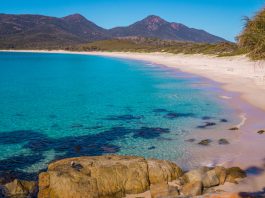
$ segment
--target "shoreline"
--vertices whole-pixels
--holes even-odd
[[[222,88],[227,91],[239,93],[243,99],[252,105],[265,111],[265,104],[262,99],[265,98],[265,61],[251,61],[245,55],[226,57],[218,57],[207,55],[202,55],[198,54],[192,55],[162,53],[144,53],[122,52],[80,52],[60,50],[50,50],[52,51],[44,50],[0,50],[0,52],[14,52],[43,53],[66,54],[92,55],[136,60],[150,62],[150,63],[163,65],[167,67],[178,69],[183,72],[194,74],[214,81],[221,84]],[[259,92],[260,96],[258,98],[254,96],[259,90],[264,92]]]
[[[265,129],[265,125],[264,121],[265,115],[265,104],[263,101],[265,97],[265,62],[254,62],[249,60],[244,56],[227,57],[221,58],[212,56],[200,55],[192,55],[157,53],[138,53],[116,52],[75,52],[59,50],[55,51],[36,50],[0,50],[7,52],[21,52],[44,53],[73,54],[102,56],[143,61],[168,67],[203,77],[217,83],[226,92],[231,93],[231,96],[224,95],[223,99],[227,101],[231,106],[237,110],[242,117],[241,123],[238,123],[240,130],[235,132],[229,131],[223,133],[235,133],[236,141],[233,145],[226,146],[221,152],[225,153],[233,149],[233,154],[237,154],[232,160],[224,164],[224,166],[239,166],[245,169],[252,166],[262,167],[264,162],[264,157],[262,151],[264,148],[263,144],[264,136],[257,134],[257,130]],[[250,191],[262,190],[265,184],[265,173],[259,175],[252,175],[243,182],[237,185],[229,184],[220,187],[220,189],[231,191],[241,191],[241,189],[246,189]],[[203,148],[198,150],[199,154],[209,148]],[[209,132],[201,133],[202,138]],[[211,150],[211,154],[215,153]],[[253,183],[256,185],[251,185]]]

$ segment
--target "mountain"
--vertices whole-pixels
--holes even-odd
[[[61,18],[68,24],[68,28],[71,33],[85,40],[90,41],[99,40],[109,38],[107,30],[100,27],[90,21],[89,22],[86,18],[79,14],[73,14],[75,15],[71,15]]]
[[[64,48],[68,46],[76,45],[99,40],[103,40],[121,37],[149,37],[169,40],[186,41],[211,43],[222,42],[226,40],[210,34],[202,30],[198,30],[193,28],[189,28],[183,24],[175,23],[171,23],[164,20],[157,16],[152,15],[127,27],[118,27],[108,30],[100,27],[79,14],[74,14],[61,18],[38,15],[20,15],[0,14],[0,48],[52,48]]]
[[[37,15],[14,15],[0,14],[0,40],[1,48],[6,47],[31,48],[29,47],[40,48],[53,47],[59,48],[62,46],[78,44],[85,43],[91,41],[100,40],[109,38],[106,30],[89,21],[82,16],[78,14],[76,14],[61,18]]]
[[[170,23],[159,17],[154,15],[151,15],[144,19],[129,26],[125,27],[117,27],[110,30],[111,35],[114,37],[125,37],[132,36],[147,37],[151,37],[168,40],[188,41],[197,42],[202,42],[211,43],[224,42],[225,39],[210,34],[203,30],[193,29],[195,28],[190,28],[182,24],[178,23]]]

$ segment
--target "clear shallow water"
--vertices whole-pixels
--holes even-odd
[[[225,128],[235,122],[234,113],[218,96],[218,89],[210,85],[203,79],[167,68],[142,62],[81,55],[24,53],[0,53],[0,170],[4,171],[11,170],[21,177],[34,177],[38,171],[46,167],[51,160],[67,157],[86,155],[99,155],[112,153],[150,157],[172,160],[188,157],[191,145],[186,142],[185,136],[205,130],[217,128]],[[215,122],[217,126],[204,127],[205,122]],[[228,123],[219,121],[227,118]]]

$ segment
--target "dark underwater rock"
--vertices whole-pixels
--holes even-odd
[[[228,130],[235,131],[240,129],[237,127],[233,127]]]
[[[204,116],[203,115],[202,120],[209,120],[213,118],[209,116],[208,116]]]
[[[136,116],[128,114],[126,115],[111,116],[109,116],[105,119],[108,120],[115,120],[113,121],[117,120],[121,120],[125,121],[130,120],[138,120],[143,118],[143,116]]]
[[[161,113],[170,112],[168,110],[161,108],[157,108],[159,109],[154,109],[153,112],[157,113]]]
[[[141,127],[140,129],[136,129],[132,132],[134,133],[133,137],[135,138],[139,138],[139,137],[147,139],[151,139],[160,137],[161,133],[162,134],[170,133],[170,130],[168,128],[152,127]]]
[[[182,113],[172,112],[168,112],[165,116],[164,114],[164,118],[171,119],[173,119],[185,117],[192,117],[196,116],[192,113]]]
[[[148,148],[148,150],[152,150],[156,148],[155,146],[152,146]]]
[[[191,139],[184,140],[187,142],[191,142],[191,143],[196,141],[196,139],[195,138],[191,138]]]
[[[203,140],[198,143],[200,145],[207,146],[213,141],[209,139],[204,139],[206,140]]]
[[[214,126],[217,124],[214,122],[207,122],[203,125],[197,126],[197,128],[199,128],[203,129],[209,127]]]
[[[229,141],[223,138],[221,139],[219,139],[218,142],[220,145],[224,145],[229,144]]]
[[[172,113],[168,113],[163,117],[169,119],[173,119],[178,117],[178,114],[176,113],[174,113],[170,112]]]
[[[73,129],[78,128],[83,128],[85,126],[82,124],[73,124],[69,127]]]
[[[260,130],[256,133],[260,134],[264,134],[265,132],[265,130]]]

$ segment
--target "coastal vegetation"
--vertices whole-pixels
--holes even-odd
[[[123,38],[108,40],[97,41],[90,43],[78,46],[70,49],[72,50],[89,51],[104,51],[115,52],[113,51],[120,52],[163,52],[177,54],[181,53],[188,54],[203,54],[223,56],[227,56],[238,55],[244,53],[244,50],[239,49],[235,43],[229,42],[224,42],[212,44],[206,43],[183,42],[175,41],[162,40],[154,38],[133,37],[135,38]]]
[[[265,59],[265,8],[259,12],[251,19],[246,17],[245,20],[245,28],[243,32],[238,37],[238,43],[239,47],[244,49],[249,55],[253,60]]]

